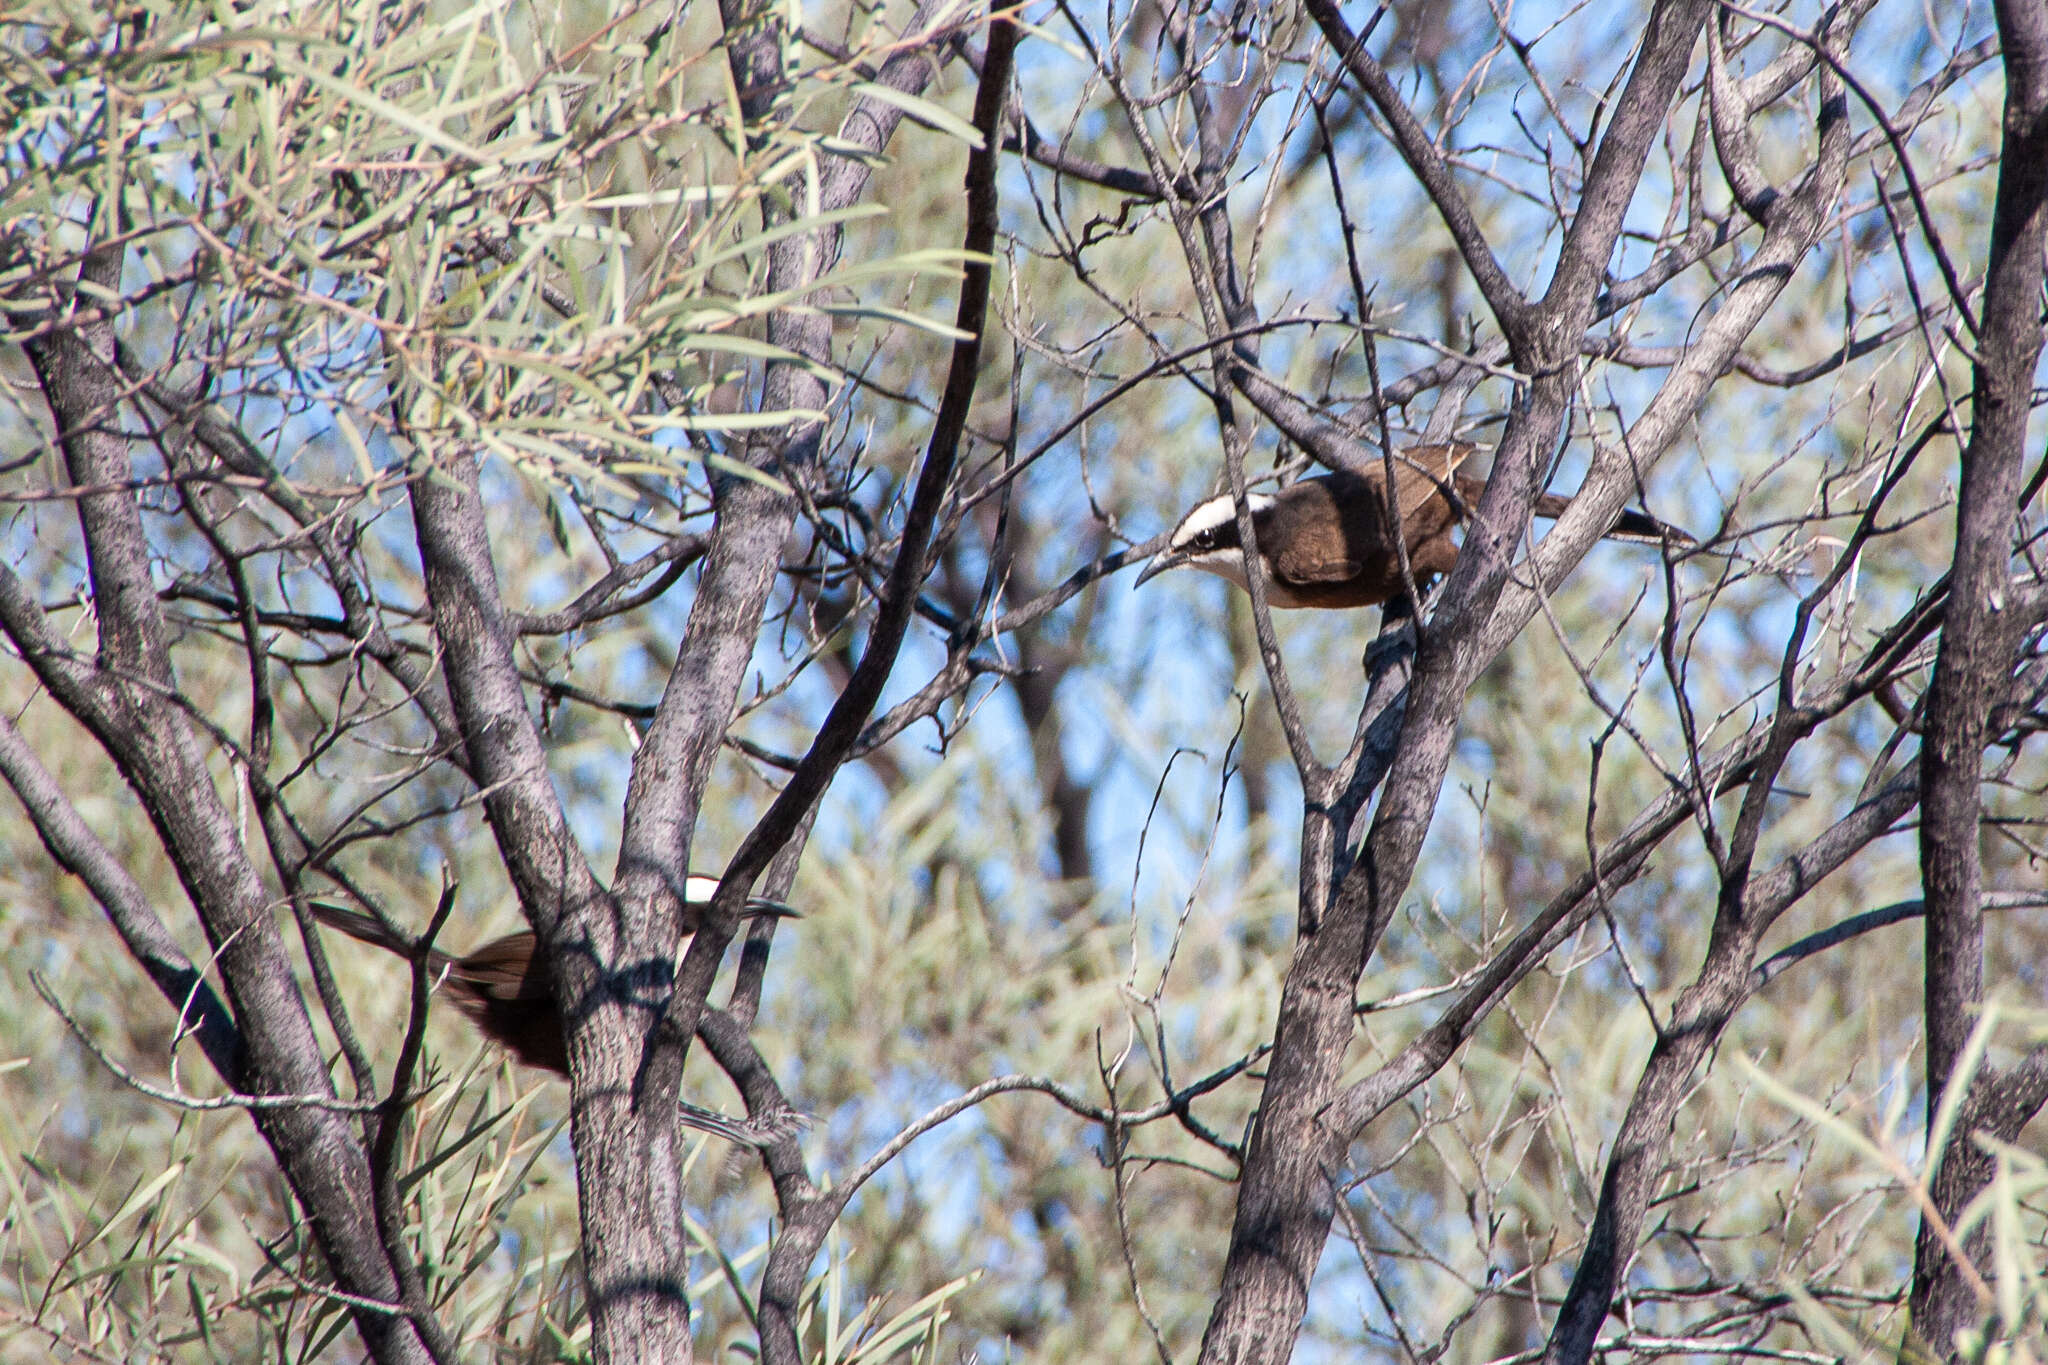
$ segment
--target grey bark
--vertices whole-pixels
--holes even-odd
[[[2048,8],[2028,0],[2005,0],[1995,6],[2006,73],[2003,139],[1972,385],[1969,437],[1962,452],[1949,606],[1928,698],[1921,778],[1920,852],[1925,900],[1925,995],[1929,1113],[1952,1082],[1983,997],[1983,871],[1979,839],[1984,747],[1992,737],[1993,704],[2005,694],[2026,620],[2011,599],[2011,563],[2032,387],[2042,345],[2043,244],[2048,242]],[[2026,1069],[2007,1077],[1988,1065],[1971,1079],[1964,1116],[1941,1153],[1931,1192],[1936,1216],[1950,1224],[1992,1175],[1992,1162],[1977,1146],[1974,1129],[2010,1139],[2042,1104],[2038,1053]],[[1931,1224],[1924,1221],[1917,1238],[1910,1307],[1913,1336],[1938,1358],[1956,1358],[1956,1332],[1975,1323],[1989,1305],[1977,1303],[1967,1268],[1957,1265]],[[1982,1264],[1990,1233],[1982,1227],[1962,1244],[1964,1253]]]
[[[208,772],[190,719],[180,706],[150,564],[150,552],[135,495],[123,488],[131,474],[111,324],[95,321],[54,329],[26,347],[51,413],[70,484],[100,490],[77,497],[99,628],[97,664],[74,658],[42,630],[39,607],[13,573],[0,570],[0,615],[17,647],[51,693],[94,734],[136,792],[205,928],[239,1033],[240,1051],[225,1078],[235,1090],[250,1094],[333,1096],[331,1081],[270,909],[270,899]],[[402,1296],[400,1279],[373,1221],[372,1177],[361,1145],[342,1114],[322,1107],[256,1109],[254,1118],[306,1212],[316,1241],[344,1292],[394,1307]],[[410,1362],[432,1358],[420,1332],[402,1312],[353,1307],[351,1314],[370,1354],[379,1361]],[[86,258],[81,277],[108,292],[119,286],[121,252],[103,247]]]
[[[1544,459],[1564,425],[1580,336],[1594,315],[1595,292],[1655,133],[1661,128],[1710,7],[1696,0],[1659,4],[1599,152],[1547,296],[1533,309],[1508,285],[1427,140],[1401,134],[1405,111],[1333,4],[1312,0],[1308,9],[1347,69],[1396,130],[1398,145],[1431,194],[1492,306],[1521,371],[1534,376],[1525,405],[1509,424],[1489,483],[1441,602],[1436,627],[1418,657],[1395,759],[1367,845],[1337,882],[1337,894],[1319,924],[1306,918],[1285,982],[1266,1087],[1244,1170],[1220,1293],[1202,1342],[1204,1365],[1287,1359],[1306,1308],[1307,1289],[1335,1214],[1332,1178],[1351,1138],[1326,1120],[1352,1028],[1355,983],[1409,882],[1447,766],[1464,692],[1491,654],[1477,629],[1498,601]],[[1340,846],[1346,831],[1329,828],[1312,792],[1303,853]]]

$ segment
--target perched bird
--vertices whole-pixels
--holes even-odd
[[[434,949],[427,955],[428,972],[447,997],[483,1034],[509,1050],[519,1062],[568,1076],[568,1059],[551,967],[545,957],[537,955],[535,934],[524,931],[500,937],[461,957]],[[368,914],[317,899],[307,904],[317,920],[351,937],[410,959],[416,946]],[[715,1112],[683,1103],[682,1122],[741,1144],[760,1145],[770,1134]],[[691,875],[685,885],[686,907],[702,909],[716,889],[716,878]],[[742,913],[748,918],[797,916],[798,912],[781,902],[750,897]],[[679,958],[690,942],[687,934],[678,949]]]
[[[1402,572],[1384,493],[1386,478],[1377,462],[1364,476],[1339,473],[1301,480],[1274,493],[1251,493],[1248,500],[1271,605],[1280,608],[1352,608],[1386,603],[1402,595]],[[1418,585],[1450,571],[1459,553],[1451,533],[1479,502],[1487,482],[1455,471],[1478,447],[1460,443],[1411,447],[1395,456],[1394,484],[1411,566]],[[1225,493],[1191,509],[1137,579],[1138,585],[1169,569],[1186,566],[1213,573],[1245,588],[1248,583],[1232,497]],[[1624,511],[1606,537],[1659,544],[1691,545],[1693,537],[1638,510]],[[1535,514],[1554,519],[1570,504],[1565,496],[1545,492],[1535,501]]]

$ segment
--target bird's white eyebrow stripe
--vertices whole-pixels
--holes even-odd
[[[1218,527],[1234,519],[1234,504],[1230,495],[1224,494],[1210,499],[1191,509],[1175,530],[1170,544],[1172,548],[1179,548],[1198,535]],[[1248,494],[1248,504],[1254,513],[1265,511],[1274,505],[1275,496],[1265,493]]]

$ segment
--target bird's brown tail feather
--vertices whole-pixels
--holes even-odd
[[[411,957],[412,944],[386,927],[370,915],[328,902],[309,900],[307,906],[318,921],[351,937],[402,956]]]
[[[1629,508],[1622,511],[1614,525],[1603,533],[1605,538],[1682,547],[1697,543],[1691,535],[1638,509]],[[1554,493],[1540,494],[1534,508],[1535,515],[1556,520],[1569,506],[1572,499],[1565,495]]]

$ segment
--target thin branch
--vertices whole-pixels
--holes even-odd
[[[1752,989],[1758,989],[1801,961],[1869,932],[1923,916],[1925,912],[1925,899],[1915,898],[1857,914],[1793,942],[1756,966],[1752,973]],[[1993,911],[2048,906],[2048,891],[1984,892],[1983,909]]]

